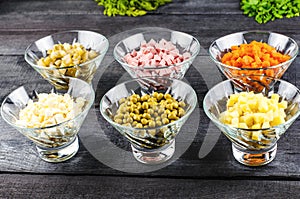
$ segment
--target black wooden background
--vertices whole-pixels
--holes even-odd
[[[34,145],[21,134],[0,119],[0,198],[262,198],[300,198],[300,120],[296,121],[293,125],[279,141],[277,155],[274,161],[266,166],[254,168],[241,165],[234,160],[231,151],[231,143],[214,127],[208,132],[209,119],[204,115],[202,108],[202,99],[209,88],[223,79],[210,59],[207,51],[212,41],[227,34],[245,30],[267,30],[281,33],[294,38],[299,44],[300,38],[300,18],[282,19],[264,24],[260,24],[242,14],[238,0],[177,0],[141,17],[107,17],[102,14],[103,8],[99,7],[93,0],[10,0],[6,1],[0,0],[0,97],[1,103],[7,94],[20,85],[29,82],[43,82],[42,78],[24,61],[24,51],[29,44],[35,40],[50,34],[64,30],[79,29],[96,31],[106,36],[110,42],[110,48],[93,82],[97,95],[96,101],[82,129],[79,133],[80,141],[80,148],[78,154],[70,160],[63,163],[53,164],[42,161],[36,155]],[[97,126],[102,120],[95,120],[94,116],[99,114],[97,110],[101,96],[122,77],[127,73],[113,60],[112,49],[116,43],[129,31],[137,28],[146,29],[150,27],[162,27],[189,33],[196,37],[201,42],[201,50],[193,65],[187,73],[186,78],[198,93],[200,119],[199,128],[195,133],[193,140],[179,140],[190,144],[187,150],[175,161],[158,170],[142,173],[124,172],[115,168],[130,168],[130,161],[116,161],[114,168],[104,164],[90,152],[88,146],[83,140],[97,132]],[[299,87],[300,85],[299,57],[298,56],[283,78]],[[199,152],[204,143],[207,132],[213,137],[217,137],[216,143],[210,152],[203,158],[199,158]],[[106,134],[108,141],[124,149],[128,149],[128,143],[112,130],[111,134]],[[100,136],[96,139],[106,139]],[[210,74],[215,76],[205,77]]]

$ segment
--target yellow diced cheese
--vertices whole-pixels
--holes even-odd
[[[288,104],[287,101],[283,101],[279,103],[278,106],[280,108],[286,109]]]
[[[270,128],[270,123],[269,122],[265,122],[263,123],[261,128],[263,129]]]
[[[255,129],[260,129],[261,128],[261,124],[259,123],[257,123],[251,126],[253,127],[250,128]]]
[[[266,99],[261,100],[258,104],[258,111],[262,113],[264,113],[268,112],[269,108],[268,104]]]
[[[272,121],[269,123],[273,126],[276,126],[281,124],[285,122],[285,121],[284,117],[283,117],[279,115],[277,116],[275,116],[273,120],[274,121]]]
[[[234,94],[230,95],[230,97],[227,102],[227,106],[232,106],[236,103],[238,99],[238,95],[237,94]]]
[[[272,94],[271,97],[271,99],[276,100],[274,101],[278,102],[280,97],[278,94]]]
[[[288,104],[286,100],[279,102],[280,96],[277,94],[272,94],[270,98],[264,97],[262,93],[256,94],[252,92],[243,92],[236,94],[232,94],[227,102],[227,111],[220,115],[221,122],[237,127],[242,128],[247,128],[251,129],[270,128],[271,126],[275,126],[285,122],[286,115],[285,110],[287,108]]]
[[[239,123],[238,128],[248,129],[248,127],[246,123]]]
[[[261,141],[261,132],[259,131],[253,131],[252,134],[252,139],[256,141]]]

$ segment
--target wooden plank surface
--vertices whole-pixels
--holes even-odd
[[[264,180],[258,181],[246,180],[242,181],[238,180],[227,181],[223,180],[208,180],[186,179],[154,178],[120,177],[98,176],[73,176],[31,175],[31,176],[19,174],[12,175],[8,174],[0,174],[0,180],[7,182],[0,186],[0,197],[3,198],[89,198],[175,198],[173,199],[185,198],[257,198],[257,196],[264,196],[264,198],[282,198],[284,194],[289,198],[296,198],[299,196],[295,191],[300,185],[300,181],[281,182],[283,181],[268,181]],[[275,191],[280,189],[280,192]],[[258,189],[251,189],[255,187]]]
[[[208,53],[209,46],[214,39],[227,34],[244,30],[258,29],[279,32],[294,38],[300,44],[300,18],[283,19],[261,25],[256,23],[253,18],[249,18],[243,15],[240,9],[238,0],[176,0],[143,17],[107,17],[102,14],[103,8],[97,6],[93,0],[51,0],[47,1],[39,0],[11,0],[9,1],[0,1],[0,98],[1,102],[10,91],[27,82],[41,83],[45,81],[25,61],[23,56],[25,48],[34,40],[59,31],[74,29],[83,29],[96,31],[106,36],[110,42],[110,48],[94,79],[93,84],[96,91],[96,100],[79,134],[80,142],[80,149],[74,158],[63,163],[56,164],[46,163],[38,158],[33,144],[0,118],[0,198],[159,198],[255,198],[261,196],[268,198],[299,198],[300,192],[300,133],[299,129],[300,121],[296,121],[279,141],[276,159],[269,165],[257,168],[244,166],[236,162],[232,156],[230,142],[214,127],[209,125],[209,120],[205,115],[202,109],[202,100],[205,94],[211,86],[223,79],[210,59]],[[130,144],[110,127],[104,127],[104,133],[100,133],[99,129],[106,125],[99,117],[99,101],[104,92],[122,78],[127,78],[125,71],[113,60],[112,49],[126,31],[133,29],[148,27],[162,27],[186,32],[196,37],[201,42],[201,52],[186,75],[186,79],[198,93],[200,118],[199,127],[189,139],[179,139],[177,144],[188,147],[170,163],[153,169],[146,168],[150,172],[133,172],[132,167],[144,171],[145,167],[136,163],[131,156],[118,159],[114,156],[103,159],[97,153],[90,144],[90,139],[103,144],[100,154],[109,154],[104,143],[110,143],[129,154]],[[299,56],[282,78],[300,87]],[[199,157],[199,153],[207,135],[214,138],[215,144],[210,152],[204,157]],[[189,129],[190,123],[184,129]]]

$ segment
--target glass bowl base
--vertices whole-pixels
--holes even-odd
[[[142,148],[131,145],[132,151],[135,158],[138,161],[145,164],[159,164],[165,162],[170,159],[173,155],[175,151],[175,140],[172,140],[170,144],[159,149],[152,150],[146,149],[142,149]]]
[[[265,165],[269,163],[275,158],[277,150],[277,142],[275,145],[270,148],[266,150],[260,151],[253,151],[241,149],[241,148],[233,144],[232,145],[232,149],[234,158],[239,162],[242,164],[249,166],[260,166]]]
[[[47,148],[47,149],[36,146],[39,157],[43,160],[47,162],[51,162],[56,163],[65,161],[73,157],[77,152],[79,148],[79,146],[78,137],[76,136],[73,142],[72,142],[68,145],[67,146],[58,148],[52,149]]]

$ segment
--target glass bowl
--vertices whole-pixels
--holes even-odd
[[[1,117],[9,124],[36,144],[37,151],[40,158],[48,162],[61,162],[69,159],[77,153],[79,146],[77,134],[87,115],[89,110],[93,103],[95,95],[91,85],[84,81],[76,78],[66,78],[69,90],[56,90],[53,86],[46,82],[46,84],[36,83],[29,83],[22,86],[11,92],[4,100],[1,106]],[[44,93],[48,94],[50,93],[63,94],[68,93],[74,100],[80,97],[84,99],[82,111],[78,113],[78,112],[74,110],[76,107],[70,109],[75,111],[73,119],[70,119],[66,121],[61,120],[62,122],[53,125],[46,125],[40,128],[27,128],[28,125],[20,123],[20,111],[33,101],[33,102],[37,101],[37,97],[39,93]],[[45,115],[53,118],[55,116],[47,115],[45,110]],[[53,99],[51,103],[55,103]]]
[[[299,89],[290,83],[282,80],[277,80],[272,89],[264,95],[270,97],[272,93],[277,93],[280,97],[279,101],[284,100],[288,101],[288,106],[285,110],[286,117],[285,118],[285,122],[279,125],[268,128],[260,129],[249,129],[237,128],[224,124],[219,120],[220,114],[227,109],[226,103],[230,95],[236,93],[235,86],[229,79],[218,84],[209,90],[204,99],[203,104],[204,110],[206,114],[211,120],[223,133],[232,143],[233,154],[236,160],[244,165],[253,166],[258,166],[267,164],[275,158],[277,149],[277,142],[280,138],[298,117],[300,113],[299,109],[300,103],[300,93]]]
[[[140,32],[126,38],[119,42],[114,48],[113,54],[115,59],[119,62],[124,69],[129,73],[132,78],[137,78],[155,76],[161,76],[173,78],[178,79],[182,79],[192,63],[198,54],[200,50],[200,44],[196,38],[188,34],[168,29],[159,29],[157,30],[149,30]],[[150,54],[148,51],[150,50],[143,50],[147,56],[150,55],[150,57],[140,58],[138,60],[144,60],[142,64],[134,65],[134,63],[124,58],[130,53],[141,51],[141,47],[150,41],[158,43],[162,41],[171,42],[174,46],[169,48],[169,46],[160,45],[154,46],[155,52],[153,52],[153,47]],[[187,54],[188,56],[180,62],[176,63],[170,62],[170,60],[174,60],[178,56],[178,52],[180,55]],[[169,58],[165,57],[158,53],[159,51],[168,54]],[[146,60],[152,60],[156,60],[148,64]],[[156,58],[155,55],[160,55]],[[167,60],[165,62],[161,60]],[[158,62],[160,63],[158,67]]]
[[[222,37],[216,40],[210,45],[209,49],[209,53],[211,58],[215,63],[221,72],[229,79],[235,84],[235,88],[239,90],[245,90],[259,92],[263,92],[265,88],[268,89],[272,87],[276,79],[280,79],[296,57],[298,53],[298,46],[296,42],[291,38],[284,35],[272,32],[262,31],[244,31],[242,32],[234,33]],[[225,53],[230,51],[229,49],[233,46],[238,46],[242,44],[250,43],[250,42],[254,41],[263,42],[275,48],[279,52],[285,54],[290,55],[290,59],[280,64],[268,67],[250,68],[242,68],[234,66],[227,65],[222,63],[221,59]]]
[[[75,77],[84,80],[90,84],[98,67],[99,67],[109,47],[109,43],[106,37],[98,33],[90,31],[78,30],[71,30],[69,31],[61,32],[50,35],[40,39],[36,41],[29,45],[25,51],[25,58],[26,62],[32,66],[39,74],[57,88],[60,89],[67,89],[68,82],[67,81],[68,77]],[[97,56],[82,63],[70,66],[64,67],[57,67],[51,66],[49,67],[37,65],[37,62],[39,59],[47,57],[47,50],[52,49],[55,44],[62,44],[66,43],[73,44],[77,42],[81,44],[86,48],[84,49],[93,50],[99,54]]]
[[[197,95],[191,86],[180,80],[161,77],[153,77],[149,78],[144,78],[134,79],[117,85],[107,92],[100,101],[100,111],[103,117],[116,129],[125,137],[128,139],[131,144],[132,151],[135,158],[140,162],[147,164],[155,164],[162,163],[171,158],[175,151],[175,138],[181,128],[195,108],[197,101]],[[164,125],[141,128],[133,125],[127,126],[117,123],[113,118],[116,114],[118,108],[120,104],[119,100],[135,94],[142,96],[148,94],[150,95],[155,92],[172,95],[174,99],[182,101],[186,103],[185,111],[185,115],[174,121]],[[162,117],[161,112],[157,116]],[[151,109],[155,109],[152,106]]]

